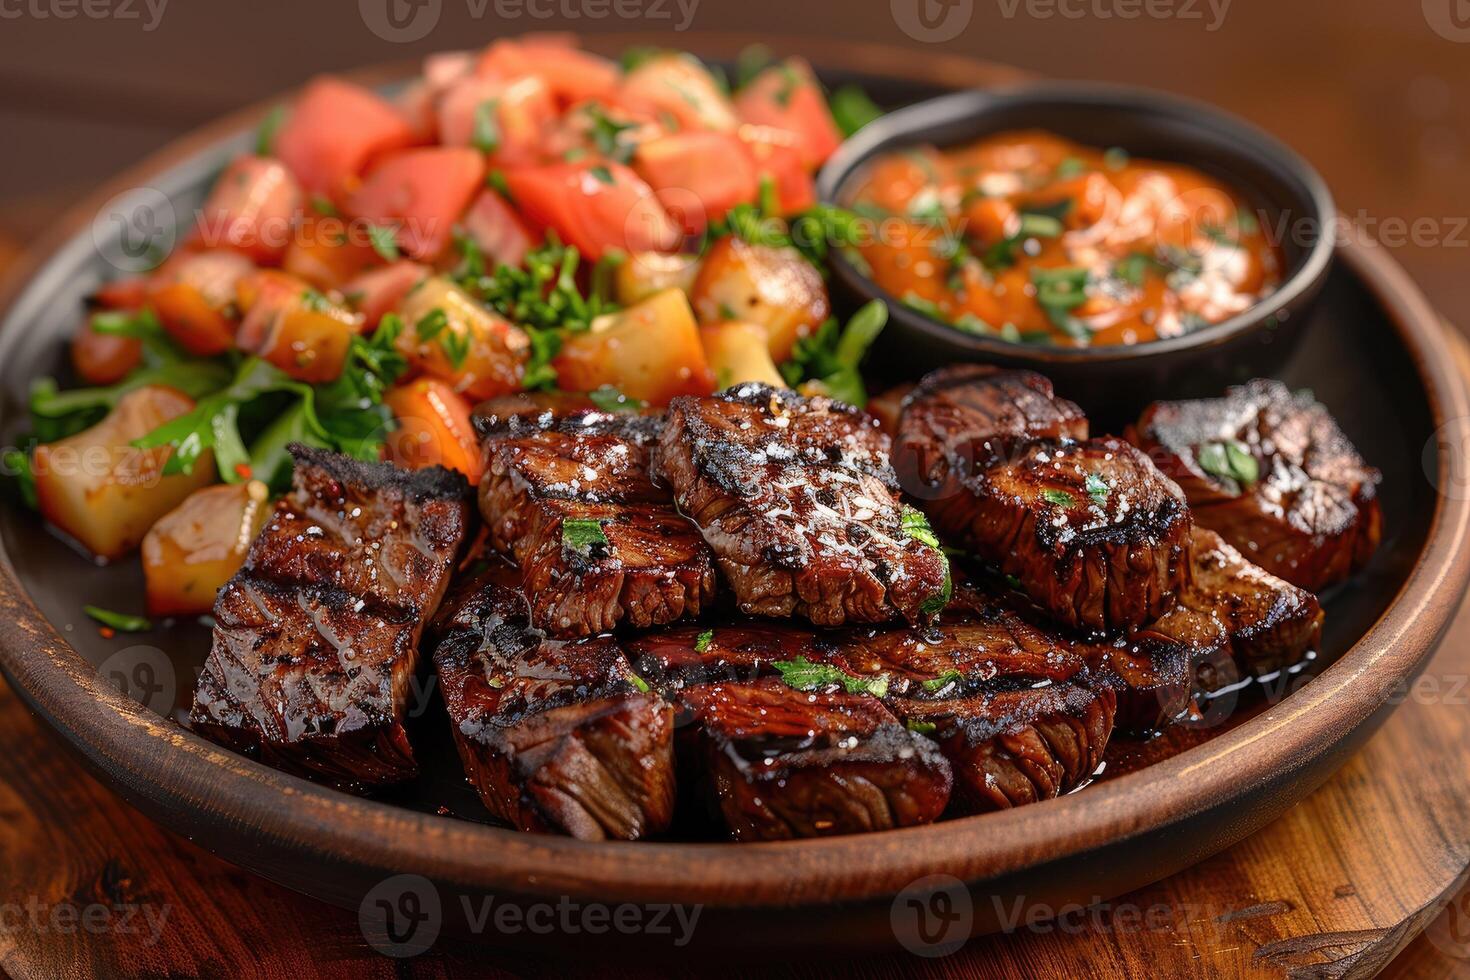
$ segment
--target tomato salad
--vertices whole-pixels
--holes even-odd
[[[263,519],[269,496],[289,485],[291,442],[416,467],[442,463],[477,481],[482,461],[471,419],[477,401],[528,392],[584,399],[609,410],[636,410],[753,379],[865,401],[858,363],[887,316],[882,304],[869,304],[845,328],[832,319],[823,266],[829,249],[854,247],[853,215],[815,202],[813,174],[847,134],[878,114],[858,89],[826,94],[805,62],[749,51],[734,82],[685,53],[641,49],[614,63],[553,36],[497,41],[481,52],[432,56],[420,77],[393,99],[340,78],[320,77],[264,122],[253,151],[228,163],[178,247],[147,275],[106,283],[70,343],[76,387],[41,378],[32,389],[30,448],[7,454],[24,499],[98,562],[118,560],[142,548],[151,615],[206,613]],[[142,628],[148,620],[94,610],[106,629]]]
[[[1238,314],[1269,294],[1281,281],[1281,259],[1244,201],[1231,189],[1192,167],[1131,158],[1121,150],[1089,148],[1044,131],[999,133],[958,149],[918,148],[884,155],[868,167],[853,190],[849,204],[885,230],[861,245],[862,270],[887,291],[918,310],[968,332],[1016,341],[1071,346],[1131,344],[1180,335]]]

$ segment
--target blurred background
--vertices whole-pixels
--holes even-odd
[[[420,57],[432,50],[479,47],[497,36],[536,30],[662,34],[663,45],[698,49],[699,33],[738,31],[786,50],[788,37],[856,40],[906,49],[917,59],[940,53],[998,61],[1047,75],[1138,83],[1210,100],[1248,118],[1294,145],[1324,173],[1359,236],[1393,250],[1450,320],[1470,328],[1470,197],[1464,174],[1470,155],[1470,8],[1466,0],[1338,0],[1331,2],[1249,0],[374,0],[211,2],[175,0],[0,0],[0,131],[7,136],[0,160],[0,253],[22,246],[101,180],[203,122],[290,88],[317,72]]]

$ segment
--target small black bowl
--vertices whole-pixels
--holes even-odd
[[[1070,348],[1018,343],[967,333],[902,304],[839,255],[833,256],[834,288],[838,302],[855,304],[877,297],[888,302],[892,317],[870,362],[876,373],[907,377],[953,362],[979,362],[1029,368],[1050,376],[1060,392],[1082,404],[1098,423],[1121,423],[1155,398],[1204,397],[1250,377],[1275,374],[1295,345],[1332,263],[1335,208],[1330,192],[1317,172],[1295,153],[1257,128],[1208,105],[1144,89],[1095,83],[1037,82],[965,91],[911,105],[876,120],[843,144],[821,171],[818,188],[823,200],[841,203],[853,177],[877,154],[911,145],[957,146],[1006,129],[1043,129],[1096,148],[1121,147],[1133,156],[1187,164],[1221,180],[1251,204],[1284,253],[1283,281],[1276,291],[1239,315],[1182,336],[1134,344]]]

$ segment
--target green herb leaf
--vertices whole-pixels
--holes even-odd
[[[592,176],[605,185],[612,185],[615,181],[610,169],[604,165],[597,165],[590,168],[588,171]]]
[[[635,689],[641,693],[648,693],[651,688],[647,681],[635,672],[629,669],[626,676]]]
[[[16,488],[17,493],[22,503],[31,510],[38,510],[38,500],[34,473],[28,453],[18,449],[12,449],[0,454],[0,470]]]
[[[1123,169],[1130,162],[1130,155],[1120,147],[1111,147],[1104,151],[1103,160],[1104,166],[1111,171],[1117,171]]]
[[[466,361],[472,345],[472,338],[468,332],[461,333],[453,330],[447,330],[441,335],[439,344],[451,366],[456,371],[462,369]]]
[[[1217,477],[1234,481],[1245,487],[1253,486],[1260,479],[1260,469],[1258,461],[1243,442],[1235,439],[1204,443],[1195,456],[1202,470]]]
[[[340,211],[331,200],[324,195],[320,194],[314,194],[311,199],[311,207],[322,216],[335,218],[340,216]]]
[[[420,341],[429,342],[433,340],[449,326],[448,316],[442,308],[436,307],[418,319],[415,325],[415,332]]]
[[[701,654],[706,652],[712,644],[714,635],[713,628],[702,632],[696,639],[694,646],[694,651]]]
[[[770,48],[762,44],[752,44],[741,50],[737,57],[736,86],[741,89],[755,79],[763,70],[771,65],[774,60],[774,54]]]
[[[605,554],[610,544],[602,528],[601,521],[594,519],[569,519],[562,522],[562,541],[564,549],[585,557],[596,558]]]
[[[640,400],[628,397],[612,386],[605,385],[587,393],[587,396],[599,410],[610,413],[635,413],[646,407],[646,403]]]
[[[257,131],[255,145],[256,155],[266,157],[273,155],[275,139],[288,114],[288,108],[284,105],[278,105],[271,110],[262,121]]]
[[[933,722],[910,718],[906,720],[906,726],[909,731],[919,734],[926,735],[931,735],[935,733],[937,729],[937,724]]]
[[[1048,502],[1056,506],[1069,507],[1075,505],[1077,501],[1070,493],[1062,490],[1047,488],[1042,491],[1042,497]]]
[[[900,512],[900,524],[902,529],[909,537],[933,548],[941,548],[940,542],[933,530],[926,516],[916,508],[904,504]]]
[[[829,107],[834,120],[845,137],[850,137],[864,127],[882,116],[882,111],[860,86],[849,84],[837,89],[830,98]]]
[[[396,238],[396,229],[386,226],[368,225],[366,231],[373,249],[380,257],[389,262],[397,261],[401,255]]]
[[[83,609],[84,613],[98,622],[120,632],[144,632],[152,629],[152,623],[145,617],[115,612],[107,609],[87,604]]]
[[[1102,506],[1106,501],[1111,492],[1111,488],[1108,483],[1095,473],[1087,473],[1084,482],[1084,490],[1097,505]]]
[[[499,147],[501,140],[501,132],[498,119],[500,99],[488,99],[478,105],[475,111],[471,141],[473,146],[486,154],[494,153]]]
[[[1070,156],[1063,159],[1054,171],[1054,178],[1058,180],[1069,180],[1086,172],[1087,166],[1083,160],[1074,156]]]
[[[887,323],[888,308],[879,300],[871,300],[854,314],[845,328],[840,330],[835,320],[827,320],[813,334],[799,339],[794,346],[791,358],[781,366],[783,377],[794,386],[806,380],[819,380],[832,398],[861,407],[866,404],[867,396],[860,370],[860,365],[866,353]]]
[[[941,673],[933,678],[927,679],[921,682],[922,689],[931,694],[945,690],[954,685],[960,684],[964,679],[962,673],[956,670],[949,670]]]
[[[889,685],[889,676],[884,674],[861,677],[853,676],[832,665],[813,663],[802,655],[793,660],[773,662],[772,666],[778,671],[783,682],[797,690],[809,691],[838,684],[848,693],[867,694],[877,697],[886,696]]]

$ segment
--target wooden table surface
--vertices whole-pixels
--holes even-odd
[[[1386,242],[1451,320],[1470,324],[1470,244],[1462,168],[1470,157],[1470,48],[1452,0],[1340,0],[1330,5],[1249,0],[1149,4],[1168,16],[1125,15],[1143,4],[960,0],[930,9],[968,11],[965,30],[932,46],[905,32],[903,7],[933,0],[804,0],[705,0],[692,4],[695,29],[724,30],[779,24],[779,29],[986,57],[1048,74],[1135,82],[1203,97],[1238,112],[1291,142],[1324,172],[1359,234]],[[1262,832],[1209,861],[1062,928],[980,939],[945,960],[909,956],[783,966],[791,976],[955,973],[970,976],[1363,976],[1470,977],[1470,767],[1465,764],[1470,735],[1470,610],[1465,609],[1421,685],[1366,748],[1319,791]],[[0,968],[15,978],[110,976],[431,977],[494,975],[633,974],[633,969],[495,956],[486,948],[442,944],[418,959],[390,962],[364,944],[355,914],[321,906],[228,866],[138,815],[85,775],[0,681],[0,910]],[[480,44],[501,32],[563,28],[587,31],[664,29],[654,10],[689,10],[691,4],[646,3],[642,20],[597,18],[592,3],[494,5],[445,2],[437,29],[412,44],[386,43],[348,5],[256,0],[252,4],[167,6],[151,29],[146,5],[130,4],[143,18],[53,16],[63,5],[38,3],[0,25],[0,128],[10,139],[0,159],[0,262],[92,184],[190,127],[325,70]]]

